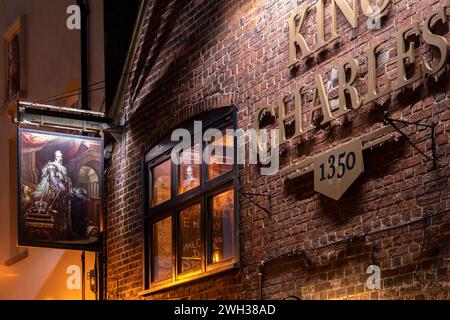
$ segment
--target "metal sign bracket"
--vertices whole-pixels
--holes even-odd
[[[23,101],[17,101],[17,105],[15,113],[12,115],[12,119],[15,124],[31,126],[52,128],[65,130],[78,131],[81,133],[94,133],[98,134],[105,131],[111,130],[113,125],[113,120],[106,117],[104,113],[87,110],[83,110],[71,108],[36,103]]]
[[[257,193],[253,193],[241,192],[240,190],[239,194],[250,201],[250,202],[270,216],[272,216],[272,196],[270,190],[268,194]],[[265,197],[268,201],[269,206],[268,208],[264,207],[258,203],[254,200],[254,197],[259,197],[257,196]]]
[[[438,158],[437,154],[436,133],[436,128],[437,124],[433,123],[429,124],[426,124],[418,122],[411,122],[403,120],[399,120],[390,118],[390,115],[388,111],[384,111],[384,118],[383,122],[385,125],[389,125],[395,129],[400,135],[404,137],[409,144],[417,151],[427,159],[433,162],[433,171],[439,167],[437,162]],[[414,125],[417,127],[422,127],[427,128],[431,130],[431,137],[432,154],[431,156],[427,155],[424,151],[420,150],[414,142],[409,138],[407,134],[402,131],[397,125],[397,123],[404,125]]]

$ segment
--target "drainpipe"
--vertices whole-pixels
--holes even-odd
[[[89,110],[89,31],[88,27],[89,11],[89,7],[88,0],[77,0],[77,4],[80,8],[81,16],[81,28],[80,32],[81,44],[81,108],[84,110]]]

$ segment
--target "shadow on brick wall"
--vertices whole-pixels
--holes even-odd
[[[133,104],[139,96],[139,104],[131,105],[130,127],[138,127],[142,122],[144,117],[153,121],[158,118],[158,127],[154,128],[152,140],[153,144],[165,134],[167,130],[186,119],[175,120],[174,116],[182,103],[175,97],[182,97],[181,93],[189,87],[188,79],[192,78],[192,64],[198,61],[201,52],[206,51],[220,41],[217,37],[223,27],[221,21],[225,19],[224,14],[218,14],[231,4],[224,1],[204,1],[199,4],[185,0],[168,1],[164,0],[158,0],[152,8],[149,20],[149,25],[146,29],[141,52],[138,58],[137,67],[143,71],[135,75],[131,82]],[[161,59],[163,54],[170,54],[170,59],[162,64],[157,64]],[[204,97],[218,92],[217,88],[208,88],[209,92],[203,92]],[[158,74],[157,79],[147,89],[148,79]],[[179,28],[178,24],[189,23]],[[205,20],[205,12],[210,13]],[[188,10],[192,15],[185,14]]]

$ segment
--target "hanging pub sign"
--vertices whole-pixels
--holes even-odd
[[[100,248],[99,236],[101,229],[103,169],[103,139],[19,128],[18,165],[18,184],[19,188],[18,219],[18,244],[22,246],[34,246],[54,248],[96,251]]]

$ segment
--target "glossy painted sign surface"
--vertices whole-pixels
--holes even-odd
[[[99,247],[99,238],[101,226],[103,171],[103,143],[102,139],[35,130],[19,129],[19,167],[18,238],[19,245],[96,251]]]

